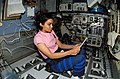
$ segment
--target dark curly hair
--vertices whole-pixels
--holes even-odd
[[[35,24],[37,28],[37,31],[44,29],[40,26],[40,23],[43,24],[49,19],[54,19],[51,13],[41,13],[39,10],[36,14],[35,19]]]

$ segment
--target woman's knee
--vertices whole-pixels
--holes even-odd
[[[81,49],[80,54],[85,55],[86,55],[86,50],[85,49]]]
[[[78,64],[82,62],[86,62],[86,59],[84,55],[78,55],[74,57],[73,60],[73,65],[74,65]]]

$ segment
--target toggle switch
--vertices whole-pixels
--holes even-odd
[[[95,66],[97,68],[99,64],[97,62]]]
[[[71,71],[66,71],[62,73],[62,75],[67,77],[71,78],[72,75]]]
[[[102,77],[105,77],[107,75],[103,69],[101,72]]]
[[[96,61],[101,62],[101,59],[99,58],[95,58],[92,60]]]
[[[29,63],[27,63],[22,66],[24,69],[30,68],[32,65]]]
[[[99,63],[93,63],[93,68],[95,68],[99,69],[100,67]]]
[[[34,69],[38,70],[39,71],[44,68],[44,65],[38,64]]]
[[[96,70],[91,70],[91,73],[92,75],[101,76],[100,72]]]
[[[58,79],[59,76],[55,74],[51,74],[45,79]]]
[[[35,63],[36,59],[33,59],[31,62],[31,63]]]
[[[99,52],[96,52],[96,53],[95,57],[99,57]]]
[[[36,64],[40,62],[40,60],[36,59],[34,59],[29,62],[32,64]]]
[[[13,70],[17,73],[21,72],[21,70],[17,67]]]
[[[49,78],[49,79],[53,79],[54,75],[50,75]]]

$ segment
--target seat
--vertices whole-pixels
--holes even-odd
[[[35,56],[44,60],[43,61],[47,64],[43,67],[45,67],[45,71],[46,71],[50,73],[54,72],[55,73],[58,74],[62,75],[66,77],[71,78],[72,76],[71,72],[72,74],[72,69],[71,71],[69,70],[70,71],[65,71],[61,73],[58,73],[53,71],[50,65],[51,64],[46,63],[44,59],[39,52],[36,53],[39,55]]]

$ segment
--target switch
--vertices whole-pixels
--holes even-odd
[[[59,76],[55,74],[51,74],[45,79],[58,79]]]
[[[17,73],[21,72],[21,70],[17,67],[13,70]]]
[[[38,64],[34,69],[38,70],[39,71],[45,67],[44,65]]]
[[[31,64],[35,64],[40,62],[40,60],[36,59],[34,59],[30,61]]]
[[[100,67],[99,63],[95,63],[94,62],[93,67],[99,69]]]
[[[107,75],[103,69],[101,72],[102,77],[105,77]]]
[[[92,75],[101,76],[100,72],[96,70],[91,70],[91,73]]]
[[[29,63],[27,63],[22,66],[24,69],[30,68],[32,65]]]

